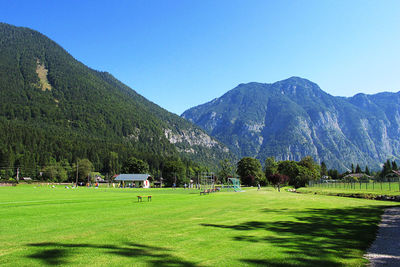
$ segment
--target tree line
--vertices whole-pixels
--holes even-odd
[[[236,167],[227,160],[225,160],[220,162],[220,167],[219,176],[223,183],[230,177],[234,177],[236,174],[239,176],[241,183],[246,186],[264,185],[271,184],[275,186],[279,189],[282,185],[288,184],[297,188],[304,186],[311,180],[317,180],[320,176],[320,166],[314,161],[312,157],[308,156],[298,161],[276,161],[274,157],[270,157],[265,160],[264,169],[261,164],[261,163],[258,159],[250,157],[245,157],[238,161]]]
[[[263,185],[269,184],[274,186],[279,189],[282,185],[289,185],[297,188],[306,186],[311,181],[332,179],[333,180],[339,180],[346,179],[355,180],[362,179],[355,176],[351,176],[351,174],[361,174],[370,179],[372,178],[377,180],[384,181],[394,175],[392,171],[397,171],[398,167],[396,161],[388,160],[382,164],[382,169],[379,171],[370,171],[367,164],[363,170],[359,164],[351,164],[349,170],[341,173],[335,169],[327,169],[326,162],[316,163],[311,156],[307,156],[298,161],[276,161],[274,157],[269,157],[265,160],[263,168],[258,159],[247,157],[242,158],[235,166],[226,160],[220,162],[220,167],[219,176],[224,182],[229,177],[239,176],[242,184],[248,186],[254,186],[258,184]],[[359,175],[357,176],[364,177]]]
[[[44,166],[24,167],[0,167],[0,181],[7,182],[16,182],[18,172],[19,178],[26,177],[30,174],[29,177],[36,181],[57,182],[94,182],[94,172],[107,180],[112,183],[114,175],[122,173],[143,173],[150,174],[153,179],[158,180],[163,179],[163,183],[167,186],[171,186],[174,182],[178,186],[188,183],[192,180],[198,178],[202,173],[211,171],[208,167],[197,164],[190,160],[177,157],[161,158],[147,160],[138,158],[131,156],[122,161],[117,152],[110,152],[103,170],[96,169],[94,164],[88,158],[80,159],[72,163],[65,159],[59,161],[51,157],[48,163]]]
[[[338,172],[338,170],[334,169],[327,169],[325,163],[321,161],[321,177],[324,179],[341,180],[345,179],[351,181],[357,181],[360,179],[372,179],[382,181],[386,180],[388,177],[392,177],[396,175],[391,171],[397,171],[398,167],[395,160],[386,159],[388,160],[382,164],[382,169],[377,171],[370,171],[368,165],[365,165],[364,169],[361,168],[359,164],[354,165],[352,162],[350,169],[342,173]],[[352,176],[351,174],[362,174],[357,176],[356,175]]]

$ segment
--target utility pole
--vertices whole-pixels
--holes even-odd
[[[174,189],[176,189],[176,184],[177,178],[176,177],[176,173],[174,173]]]
[[[77,182],[78,184],[78,167],[79,165],[77,161],[76,175],[76,189],[78,185]]]

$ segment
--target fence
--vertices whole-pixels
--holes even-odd
[[[383,180],[366,180],[354,181],[332,180],[310,181],[308,187],[324,188],[328,189],[338,189],[360,191],[395,191],[400,192],[400,177],[394,177],[392,178],[386,178]]]

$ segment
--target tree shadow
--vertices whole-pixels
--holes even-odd
[[[270,209],[264,209],[260,212],[273,213],[279,213],[284,212],[287,216],[287,220],[275,221],[249,221],[234,225],[212,224],[201,224],[202,226],[226,229],[231,229],[243,234],[233,236],[232,239],[239,242],[256,243],[266,243],[277,247],[282,256],[271,258],[259,257],[251,259],[240,259],[243,263],[254,265],[281,266],[341,266],[346,262],[358,262],[361,256],[374,240],[376,235],[381,214],[386,206],[364,206],[366,207],[333,209],[310,209],[299,211],[287,209],[283,211]]]
[[[68,244],[70,243],[52,242],[44,242],[42,243],[32,243],[27,245],[30,247],[34,247],[41,248],[42,250],[26,257],[40,260],[42,264],[49,265],[58,265],[71,263],[67,260],[74,255],[74,249],[79,248],[90,248],[99,250],[99,253],[106,253],[123,257],[134,258],[140,258],[141,262],[145,262],[150,266],[197,266],[193,263],[182,259],[173,255],[171,249],[129,242],[119,246],[115,245],[101,245],[82,243]]]
[[[36,259],[40,260],[48,265],[60,265],[65,264],[68,262],[65,260],[68,256],[68,251],[64,249],[56,249],[55,248],[51,249],[43,250],[30,255],[29,254],[29,258]]]

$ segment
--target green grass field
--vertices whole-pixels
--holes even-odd
[[[381,183],[362,183],[361,185],[358,183],[353,184],[353,185],[341,183],[335,184],[324,184],[300,189],[299,192],[306,193],[314,193],[332,195],[338,194],[349,195],[354,194],[370,196],[384,195],[391,196],[395,196],[400,195],[399,186],[398,182],[394,183],[386,183],[388,182]]]
[[[26,186],[0,188],[0,265],[17,266],[61,265],[129,266],[236,266],[241,265],[296,266],[339,266],[343,265],[362,266],[367,262],[361,257],[374,238],[379,220],[384,208],[395,203],[368,200],[283,192],[279,193],[270,188],[260,190],[250,189],[240,193],[222,192],[201,196],[196,190],[170,189],[131,189],[85,188],[73,189]],[[138,203],[136,195],[153,195],[153,201]]]
[[[318,191],[341,192],[367,193],[377,195],[400,195],[400,183],[397,181],[394,182],[371,182],[367,183],[363,182],[361,183],[357,182],[353,183],[327,183],[317,184],[313,186],[307,188]]]

